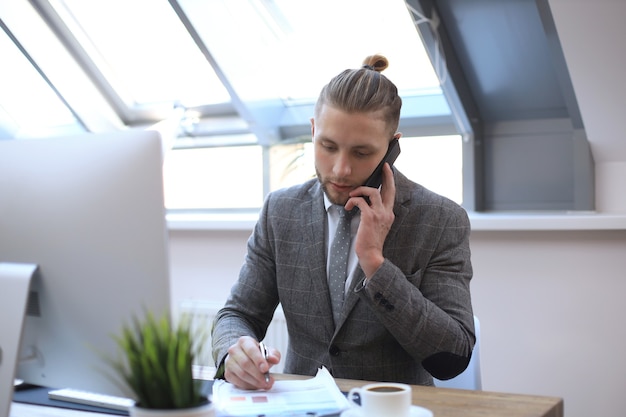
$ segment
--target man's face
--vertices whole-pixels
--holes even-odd
[[[346,203],[349,197],[349,192],[362,185],[385,155],[391,138],[388,132],[388,128],[378,112],[358,113],[347,113],[328,105],[324,105],[317,116],[311,120],[314,149],[316,174],[327,196],[332,203],[342,205]]]

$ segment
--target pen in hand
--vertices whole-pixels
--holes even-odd
[[[263,342],[259,342],[259,348],[261,352],[266,360],[268,359],[269,354],[268,350],[266,346]],[[270,375],[269,370],[264,374],[266,384],[267,383],[269,383],[270,379]]]

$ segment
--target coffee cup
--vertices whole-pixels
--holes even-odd
[[[410,417],[412,397],[411,386],[399,383],[381,382],[364,385],[361,387],[357,387],[350,390],[347,397],[360,412],[359,415],[370,417]],[[354,401],[358,393],[360,400],[360,405]]]

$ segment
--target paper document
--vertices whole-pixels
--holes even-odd
[[[321,368],[315,377],[301,380],[276,381],[270,391],[258,390],[254,391],[237,389],[234,385],[222,380],[214,381],[212,401],[216,407],[218,417],[244,417],[264,415],[268,416],[291,416],[308,413],[312,416],[337,414],[350,407],[349,402],[339,389],[334,380],[326,368]]]

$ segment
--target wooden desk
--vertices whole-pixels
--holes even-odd
[[[421,406],[431,410],[436,417],[564,417],[564,406],[562,398],[477,391],[419,386],[412,386],[413,404]],[[364,385],[369,382],[341,379],[336,379],[337,384],[341,391],[347,392],[352,388]],[[275,375],[276,379],[297,379],[302,377],[281,374],[283,375]]]
[[[433,411],[435,417],[564,417],[563,400],[559,398],[476,391],[418,386],[412,386],[413,404],[422,406]],[[338,385],[342,391],[346,391],[355,386],[359,386],[364,384],[351,381],[337,380]]]
[[[563,400],[559,398],[478,391],[463,390],[418,386],[412,386],[413,404],[428,408],[434,413],[434,417],[564,417]],[[101,417],[107,414],[102,414],[69,410],[56,408],[13,403],[10,417]],[[336,379],[339,389],[346,392],[355,387],[365,385],[367,381]],[[302,379],[302,376],[275,374],[275,379]]]

